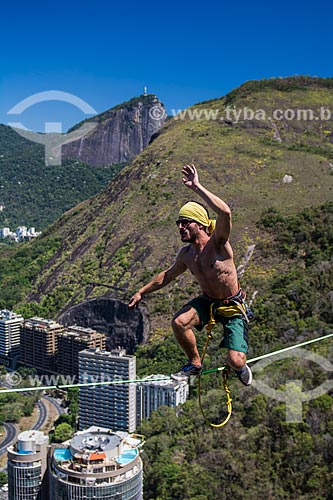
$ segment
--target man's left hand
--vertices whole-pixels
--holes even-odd
[[[184,176],[182,180],[183,180],[184,185],[191,189],[196,189],[199,185],[199,180],[197,171],[195,166],[192,164],[193,165],[188,165],[184,166],[182,172]]]

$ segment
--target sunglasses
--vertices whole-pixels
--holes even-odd
[[[177,227],[184,226],[182,227],[186,228],[192,223],[196,221],[189,219],[178,219],[176,222]]]

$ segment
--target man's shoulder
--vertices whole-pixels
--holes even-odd
[[[183,257],[189,254],[191,249],[191,244],[190,244],[188,245],[187,245],[183,247],[179,250],[179,254],[177,254],[181,257]]]
[[[177,256],[177,260],[187,265],[189,258],[191,254],[191,244],[185,246],[180,249]]]

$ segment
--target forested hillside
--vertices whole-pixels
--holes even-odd
[[[80,202],[96,194],[110,182],[125,164],[118,164],[96,168],[77,160],[64,160],[61,165],[45,165],[45,147],[23,138],[8,126],[0,125],[0,204],[5,207],[0,213],[0,227],[9,226],[13,231],[18,225],[33,226],[38,230],[44,229],[66,211]]]
[[[302,422],[292,423],[286,421],[286,405],[264,395],[252,388],[243,388],[233,377],[229,383],[234,407],[231,421],[221,429],[212,429],[204,421],[197,402],[197,385],[193,386],[191,399],[177,412],[166,407],[162,408],[143,424],[140,430],[148,439],[144,449],[145,475],[145,498],[159,500],[211,500],[233,498],[237,500],[283,500],[328,500],[333,498],[333,395],[331,391],[302,405]],[[333,333],[333,203],[314,209],[309,209],[296,216],[284,217],[275,210],[267,212],[259,221],[262,239],[257,255],[248,269],[243,283],[245,287],[253,287],[259,292],[253,308],[257,317],[250,329],[250,346],[249,358],[309,339]],[[271,364],[262,372],[254,375],[271,387],[284,391],[287,383],[293,380],[301,380],[303,393],[316,388],[333,375],[314,362],[294,357],[291,350],[288,360],[276,361],[271,357]],[[183,360],[181,350],[169,336],[163,343],[155,342],[138,349],[140,373],[171,373]],[[205,415],[217,424],[226,416],[226,398],[219,375],[203,375]],[[205,368],[223,365],[223,353],[218,347],[222,335],[217,327]],[[332,337],[307,347],[307,350],[333,361]],[[201,350],[205,337],[202,333],[200,342]]]
[[[237,265],[241,264],[249,245],[257,244],[258,229],[256,224],[263,211],[273,207],[285,215],[298,213],[303,207],[318,206],[333,197],[333,171],[332,120],[269,120],[275,109],[310,109],[317,117],[322,104],[333,109],[332,80],[300,77],[247,83],[225,97],[194,106],[190,111],[209,112],[219,110],[221,118],[227,109],[261,109],[266,111],[266,119],[240,119],[234,122],[222,119],[193,118],[189,114],[169,121],[155,140],[98,195],[73,208],[51,226],[39,242],[35,242],[36,248],[43,246],[45,254],[54,251],[47,261],[43,257],[33,262],[36,279],[28,276],[18,296],[12,295],[8,307],[16,304],[28,295],[42,315],[54,315],[70,305],[107,292],[89,285],[93,281],[104,282],[125,289],[129,295],[144,281],[173,260],[179,248],[179,236],[174,223],[179,208],[191,195],[181,183],[181,168],[184,163],[193,162],[197,165],[202,183],[225,200],[231,207],[233,215],[233,229],[231,237]],[[187,273],[178,278],[173,285],[174,293],[169,296],[158,294],[149,300],[152,329],[170,326],[164,311],[174,310],[198,289]],[[28,245],[8,259],[8,254],[3,256],[2,268],[8,269],[3,284],[6,289],[16,285],[15,269],[20,269],[20,262],[24,262],[24,274],[35,247]],[[286,175],[293,181],[288,183],[283,181]]]

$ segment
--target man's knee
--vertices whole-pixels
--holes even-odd
[[[237,370],[242,368],[245,365],[246,361],[246,355],[242,352],[237,351],[233,350],[229,350],[228,353],[227,361],[228,363],[232,368]]]
[[[191,307],[187,307],[182,309],[176,313],[172,320],[172,327],[174,332],[180,332],[192,327],[197,324],[198,324],[199,320],[198,316],[195,310]]]
[[[178,332],[186,330],[188,327],[188,321],[184,314],[177,314],[173,317],[172,322],[172,327],[174,332]]]

